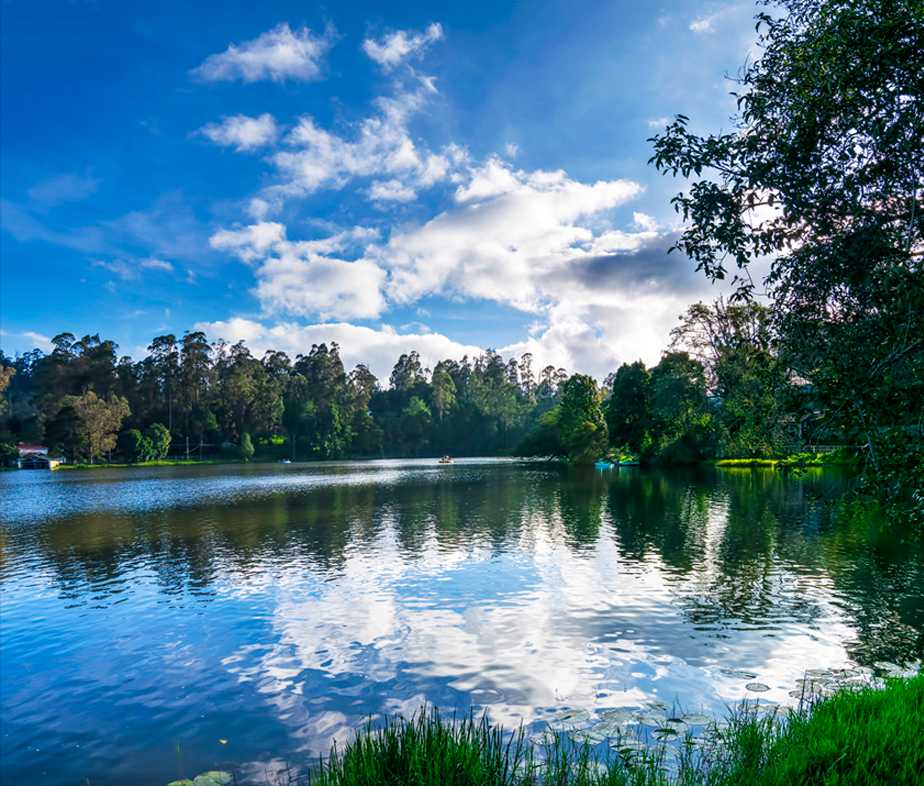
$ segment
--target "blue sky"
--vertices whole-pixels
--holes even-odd
[[[0,197],[0,345],[9,354],[39,346],[58,332],[101,333],[138,358],[153,335],[201,327],[213,338],[244,339],[258,352],[271,347],[298,354],[320,340],[338,340],[347,364],[363,361],[383,375],[400,352],[417,348],[428,362],[490,347],[601,376],[624,360],[655,362],[678,315],[689,302],[718,295],[680,256],[664,254],[679,227],[668,201],[681,184],[658,176],[647,164],[650,137],[665,117],[683,111],[703,131],[727,127],[733,107],[723,75],[735,73],[753,46],[753,5],[694,2],[408,4],[8,2],[0,6]]]

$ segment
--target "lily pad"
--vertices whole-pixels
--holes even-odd
[[[179,780],[173,781],[167,784],[167,786],[193,786],[193,781],[188,779]]]
[[[750,682],[745,685],[746,690],[753,692],[765,692],[770,690],[769,686],[763,683],[757,682]]]
[[[233,781],[233,777],[230,773],[222,771],[208,771],[197,776],[193,781],[193,786],[226,786]]]
[[[721,674],[728,677],[743,679],[755,679],[758,675],[752,672],[743,670],[727,668],[723,668],[719,670]]]
[[[653,732],[654,736],[659,740],[670,739],[678,736],[678,730],[670,726],[664,726],[655,729]]]
[[[595,745],[608,738],[609,735],[605,734],[600,727],[595,727],[591,730],[587,731],[577,731],[572,733],[572,739],[579,744],[586,741],[592,745]]]
[[[689,725],[709,725],[714,720],[711,716],[699,713],[687,713],[682,716],[682,720]]]
[[[627,724],[633,722],[637,713],[637,709],[623,707],[604,710],[599,713],[601,719],[601,723],[612,724]]]

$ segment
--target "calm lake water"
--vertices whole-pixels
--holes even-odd
[[[828,471],[792,478],[764,470],[659,472],[635,468],[583,472],[529,463],[469,460],[443,467],[430,460],[299,465],[0,473],[1,781],[8,783],[157,785],[216,767],[255,777],[323,751],[372,715],[413,712],[425,701],[447,709],[486,708],[494,720],[539,730],[549,723],[591,724],[601,718],[663,711],[711,714],[747,696],[783,704],[806,669],[916,660],[924,650],[924,556],[920,542],[855,516],[834,515],[829,501],[843,490],[846,479]]]

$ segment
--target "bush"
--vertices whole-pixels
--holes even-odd
[[[249,432],[244,432],[242,435],[239,447],[239,457],[245,462],[250,461],[254,454],[254,446]]]
[[[126,462],[133,463],[147,461],[151,450],[150,441],[144,437],[138,429],[130,429],[121,433],[118,438],[117,447],[119,453]]]
[[[170,431],[162,424],[158,423],[154,423],[145,431],[145,437],[148,441],[149,445],[149,451],[147,460],[163,460],[168,454],[171,442],[171,436]]]

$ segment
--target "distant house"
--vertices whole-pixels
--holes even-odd
[[[21,469],[53,469],[63,462],[63,459],[49,456],[49,451],[47,447],[39,444],[22,442],[17,444],[18,454],[18,458],[16,462],[17,467]]]

